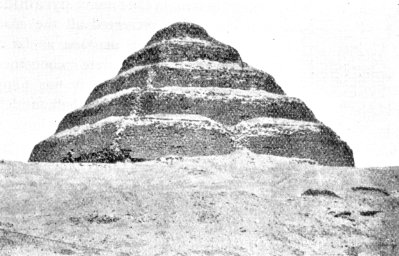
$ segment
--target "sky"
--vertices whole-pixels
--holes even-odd
[[[98,84],[115,76],[126,57],[142,48],[156,31],[177,22],[183,21],[195,23],[205,28],[212,37],[237,49],[245,62],[272,75],[287,95],[302,99],[320,121],[333,129],[354,151],[355,162],[357,167],[399,166],[399,1],[351,0],[282,0],[278,1],[190,0],[128,0],[61,0],[1,0],[0,5],[0,72],[1,76],[0,111],[0,159],[8,160],[27,161],[34,145],[54,134],[59,122],[68,113],[82,106],[92,90]]]

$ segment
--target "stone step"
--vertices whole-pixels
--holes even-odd
[[[202,27],[189,23],[176,23],[157,32],[143,49],[128,57],[124,62],[117,76],[95,87],[83,107],[66,115],[58,127],[56,134],[36,145],[30,157],[30,161],[64,162],[108,162],[149,160],[169,155],[188,156],[213,155],[227,154],[238,148],[245,148],[256,153],[310,159],[324,165],[354,166],[353,154],[350,148],[330,129],[319,122],[303,102],[297,99],[285,96],[284,92],[269,74],[251,67],[242,61],[240,55],[235,49],[212,38]]]
[[[246,148],[255,153],[290,157],[311,159],[322,165],[343,166],[353,166],[354,162],[350,148],[330,129],[321,123],[278,118],[256,118],[241,122],[234,126],[226,126],[200,115],[176,114],[158,114],[141,116],[134,115],[118,117],[114,116],[103,119],[93,124],[85,124],[61,131],[36,146],[29,161],[70,162],[113,162],[129,160],[134,161],[150,160],[169,155],[188,156],[220,154],[228,153],[238,148]]]
[[[134,87],[110,94],[94,101],[89,104],[66,115],[58,127],[57,132],[87,123],[91,124],[110,116],[127,116],[133,113],[144,115],[165,113],[170,114],[195,114],[204,116],[225,125],[235,125],[241,121],[259,117],[270,117],[309,121],[317,121],[312,112],[303,102],[298,99],[282,95],[273,94],[260,90],[246,90],[212,87],[167,87],[144,90],[140,88]]]
[[[130,56],[123,62],[122,67],[119,72],[120,73],[134,67],[162,62],[194,61],[199,59],[222,62],[223,63],[235,63],[242,64],[240,56],[237,50],[230,46],[217,41],[208,35],[204,28],[194,24],[188,23],[175,23],[170,26],[160,30],[153,36],[144,48],[136,52]]]
[[[206,41],[214,43],[218,41],[209,36],[205,29],[198,25],[191,23],[185,23],[179,22],[171,25],[156,32],[147,44],[146,47],[157,43],[161,43],[164,41],[174,39],[189,38],[193,39]]]
[[[167,155],[193,156],[202,155],[217,155],[231,153],[236,149],[231,133],[221,125],[207,118],[194,115],[156,115],[141,117],[133,115],[126,117],[109,117],[94,124],[78,126],[56,134],[36,145],[28,161],[61,162],[104,162],[111,163],[119,161],[139,161],[155,159]]]
[[[282,156],[286,157],[307,158],[317,161],[320,165],[337,166],[354,166],[354,162],[353,153],[346,142],[342,141],[332,130],[321,123],[308,122],[291,120],[274,118],[258,118],[247,121],[243,121],[234,127],[235,140],[241,145],[247,148],[254,153]]]
[[[224,63],[202,60],[198,60],[193,62],[186,61],[180,62],[166,62],[150,65],[138,66],[120,74],[114,78],[104,82],[94,88],[86,102],[86,104],[109,94],[115,93],[121,90],[133,87],[147,88],[148,87],[164,87],[168,86],[191,87],[215,87],[239,89],[247,90],[252,89],[258,89],[277,94],[284,94],[284,91],[278,86],[273,77],[265,72],[247,66],[242,68],[239,64]]]
[[[121,73],[135,67],[163,62],[173,62],[190,61],[203,60],[214,61],[224,63],[234,63],[242,65],[242,61],[238,52],[233,48],[226,45],[190,40],[169,40],[171,41],[166,41],[161,44],[154,44],[136,52],[123,61],[123,63],[119,73]]]

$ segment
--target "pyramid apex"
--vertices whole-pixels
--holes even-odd
[[[183,22],[178,22],[171,25],[156,32],[154,35],[147,44],[147,46],[160,41],[167,40],[174,38],[181,38],[188,37],[195,38],[199,39],[212,40],[212,39],[208,34],[204,28],[198,25],[193,23]]]

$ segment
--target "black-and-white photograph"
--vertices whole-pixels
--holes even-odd
[[[281,0],[168,0],[3,0],[0,4],[0,68],[2,76],[0,102],[0,256],[29,255],[204,256],[314,256],[399,256],[399,0]]]

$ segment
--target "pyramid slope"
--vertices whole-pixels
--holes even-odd
[[[219,124],[209,119],[196,115],[151,115],[144,117],[132,115],[120,117],[108,117],[96,123],[79,126],[60,132],[39,144],[34,149],[29,161],[64,162],[98,162],[137,161],[152,160],[167,155],[183,155],[187,156],[228,154],[236,149],[229,131]]]
[[[255,153],[275,155],[287,157],[306,158],[314,160],[319,164],[323,165],[344,166],[354,166],[353,152],[345,142],[339,139],[335,133],[331,129],[320,123],[308,122],[284,119],[276,118],[257,118],[247,121],[243,121],[235,126],[236,133],[238,137],[236,140],[243,146]]]
[[[156,32],[147,44],[146,46],[149,46],[155,43],[159,43],[168,40],[182,38],[188,38],[198,40],[202,40],[214,43],[218,43],[216,40],[209,36],[206,30],[202,27],[198,25],[192,23],[188,23],[178,22]]]
[[[103,97],[89,104],[66,115],[59,125],[57,132],[87,123],[91,124],[111,116],[126,116],[134,113],[142,115],[159,114],[163,113],[174,114],[193,114],[205,116],[225,125],[234,125],[243,120],[252,119],[258,117],[266,117],[283,118],[318,122],[311,111],[305,104],[298,99],[280,95],[273,94],[262,91],[253,91],[214,87],[210,88],[192,87],[165,87],[146,90],[136,87],[132,87]]]
[[[272,76],[264,72],[248,67],[242,67],[237,64],[225,63],[203,60],[198,60],[191,62],[187,61],[175,62],[162,62],[155,64],[134,67],[95,87],[86,102],[86,104],[109,94],[115,93],[121,90],[134,87],[147,88],[150,86],[159,88],[168,86],[185,87],[217,87],[248,90],[257,89],[278,94],[284,94],[283,90],[279,87]]]
[[[162,62],[172,62],[191,61],[202,60],[215,61],[223,63],[234,63],[243,65],[240,57],[237,51],[233,48],[229,46],[210,44],[196,41],[176,40],[163,42],[162,44],[157,44],[146,47],[130,56],[124,61],[119,73],[126,71],[137,66],[152,64]]]
[[[144,48],[128,57],[123,63],[122,67],[119,72],[120,73],[136,66],[169,61],[173,62],[203,60],[217,61],[223,63],[235,63],[243,65],[241,58],[237,50],[216,40],[209,36],[205,29],[195,24],[189,23],[175,23],[157,32],[151,39]]]
[[[271,75],[251,67],[243,62],[237,50],[212,38],[202,27],[189,23],[176,23],[157,32],[143,49],[131,55],[124,61],[119,73],[113,78],[95,87],[89,96],[84,106],[66,115],[59,125],[56,134],[36,145],[29,160],[55,162],[59,161],[96,162],[134,161],[149,160],[169,155],[193,156],[198,155],[226,154],[236,149],[245,147],[254,152],[258,153],[309,159],[323,165],[354,166],[353,154],[348,145],[343,141],[329,128],[317,120],[311,110],[300,100],[287,96]]]

